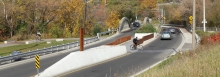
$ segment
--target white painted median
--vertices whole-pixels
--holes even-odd
[[[138,37],[138,39],[142,39],[142,37],[152,34],[153,33],[135,33],[134,37]]]
[[[126,47],[124,46],[102,46],[94,48],[93,48],[86,50],[82,52],[78,51],[79,52],[73,52],[68,55],[48,68],[43,71],[39,76],[35,76],[38,77],[53,77],[64,73],[72,70],[82,68],[82,67],[97,63],[108,59],[122,55],[127,53]]]

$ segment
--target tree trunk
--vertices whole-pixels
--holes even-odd
[[[13,29],[12,31],[12,27],[10,31],[10,35],[12,38]]]

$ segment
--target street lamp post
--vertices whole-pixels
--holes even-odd
[[[205,0],[203,0],[203,28],[205,29],[203,29],[205,33],[206,29],[206,25],[204,25],[208,22],[206,22],[205,9]]]

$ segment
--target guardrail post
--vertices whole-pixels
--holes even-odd
[[[51,53],[53,53],[52,50],[53,52],[53,48],[52,47],[54,46],[51,46]]]
[[[87,44],[86,40],[84,43],[85,44]]]
[[[93,41],[89,40],[89,44],[90,43]]]
[[[44,56],[46,53],[46,51],[44,51]],[[46,50],[45,46],[44,49],[45,50]]]
[[[60,45],[57,45],[57,53],[58,51],[58,46]]]
[[[114,28],[111,29],[112,35],[114,32]]]
[[[77,46],[79,46],[79,42],[77,40],[78,44],[77,42]]]
[[[37,50],[39,50],[38,48]],[[40,53],[39,55],[41,55]]]
[[[100,33],[97,33],[97,37],[99,40],[100,34]]]
[[[29,57],[31,58],[33,56],[30,55]],[[27,52],[32,52],[30,50]]]

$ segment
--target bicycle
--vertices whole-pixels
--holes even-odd
[[[143,50],[143,46],[139,44],[136,46],[136,49],[135,48],[133,43],[130,47],[131,50],[139,50]]]
[[[41,37],[39,35],[35,35],[37,36],[35,37],[36,41],[41,41]]]

